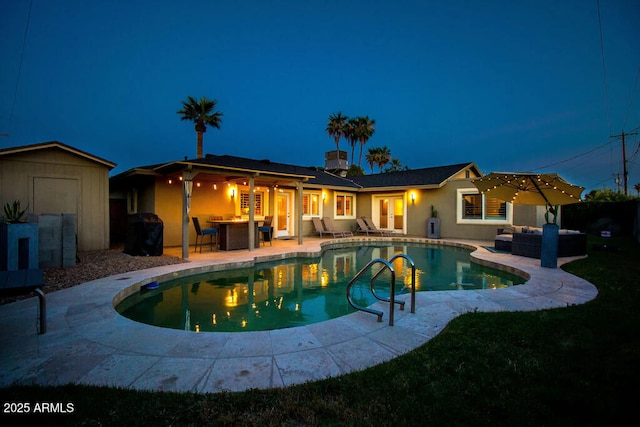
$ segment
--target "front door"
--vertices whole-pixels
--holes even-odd
[[[286,192],[281,192],[283,193],[278,193],[276,202],[277,206],[276,221],[275,227],[276,231],[275,233],[277,237],[290,236],[290,221],[291,217],[290,212],[290,201],[291,197],[290,193]]]
[[[382,197],[378,199],[378,205],[376,210],[374,208],[374,216],[377,209],[378,226],[381,229],[398,231],[399,232],[403,232],[404,226],[404,202],[403,197]]]

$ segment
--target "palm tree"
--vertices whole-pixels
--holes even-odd
[[[359,118],[350,118],[347,123],[345,127],[345,137],[348,141],[351,147],[351,164],[353,165],[355,164],[354,157],[354,153],[355,147],[358,141],[358,133],[357,135],[358,129],[357,124]]]
[[[368,152],[365,156],[365,159],[369,165],[371,169],[371,173],[374,174],[374,165],[377,165],[379,168],[379,172],[382,172],[382,168],[391,161],[391,153],[389,147],[383,146],[385,147],[377,147],[369,148]]]
[[[377,147],[375,148],[370,148],[368,149],[368,153],[366,154],[365,159],[369,165],[371,169],[371,172],[373,175],[374,171],[374,165],[378,163],[379,150],[381,150]]]
[[[357,140],[360,144],[359,162],[358,163],[359,167],[361,164],[362,154],[363,148],[369,139],[375,132],[375,120],[371,119],[367,116],[363,117],[358,117],[356,123],[356,132]]]
[[[331,138],[333,136],[336,146],[336,150],[339,151],[339,140],[344,137],[346,137],[345,133],[348,117],[342,115],[341,112],[333,114],[329,116],[328,124],[326,130]]]
[[[391,161],[391,154],[390,149],[386,146],[385,146],[381,148],[378,148],[378,152],[379,154],[376,162],[379,168],[379,171],[382,172],[382,168]]]
[[[634,186],[634,188],[637,192],[638,193],[638,197],[640,197],[640,183],[636,183]]]
[[[189,95],[186,101],[182,101],[183,108],[176,113],[181,115],[181,120],[189,120],[195,122],[195,130],[197,133],[197,158],[202,158],[203,142],[203,133],[206,132],[207,125],[219,129],[222,121],[222,113],[218,111],[214,111],[217,101],[202,97],[199,101]]]

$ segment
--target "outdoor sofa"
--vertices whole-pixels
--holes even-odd
[[[517,255],[539,259],[541,257],[542,235],[542,228],[522,226],[515,226],[501,229],[498,229],[495,239],[494,246],[496,250],[511,252],[513,255]],[[568,230],[559,230],[558,243],[558,257],[562,257],[581,256],[586,254],[587,243],[586,234],[578,231]]]

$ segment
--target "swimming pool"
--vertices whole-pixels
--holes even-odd
[[[120,314],[135,321],[163,327],[201,332],[231,332],[269,330],[305,325],[339,317],[355,311],[345,299],[345,286],[362,267],[375,258],[389,259],[400,253],[406,254],[416,263],[416,291],[495,289],[525,283],[525,278],[481,266],[470,261],[470,250],[449,246],[391,242],[377,242],[373,244],[343,244],[338,247],[324,250],[319,258],[297,258],[258,264],[251,268],[219,271],[179,278],[161,283],[157,290],[142,290],[124,299],[116,308]],[[352,298],[359,306],[368,306],[376,301],[369,291],[370,272],[352,287]],[[407,292],[411,279],[411,269],[402,258],[393,263],[396,274],[396,293]],[[384,273],[376,282],[376,292],[381,296],[388,296],[388,273]]]

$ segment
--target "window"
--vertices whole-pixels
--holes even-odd
[[[321,200],[321,192],[305,192],[303,195],[303,216],[308,217],[317,217],[321,216],[320,208]]]
[[[127,213],[130,214],[136,214],[137,212],[138,198],[137,188],[132,188],[131,190],[127,192]]]
[[[354,195],[348,194],[341,194],[337,193],[335,199],[335,218],[355,218],[355,214]]]
[[[254,215],[259,216],[263,216],[263,202],[264,192],[254,192],[254,200],[255,206]],[[240,209],[242,214],[249,215],[249,191],[240,191]]]
[[[458,197],[457,210],[458,212],[457,223],[475,223],[488,222],[511,223],[512,217],[510,206],[505,201],[492,197],[485,196],[472,189],[466,190],[458,189]]]

